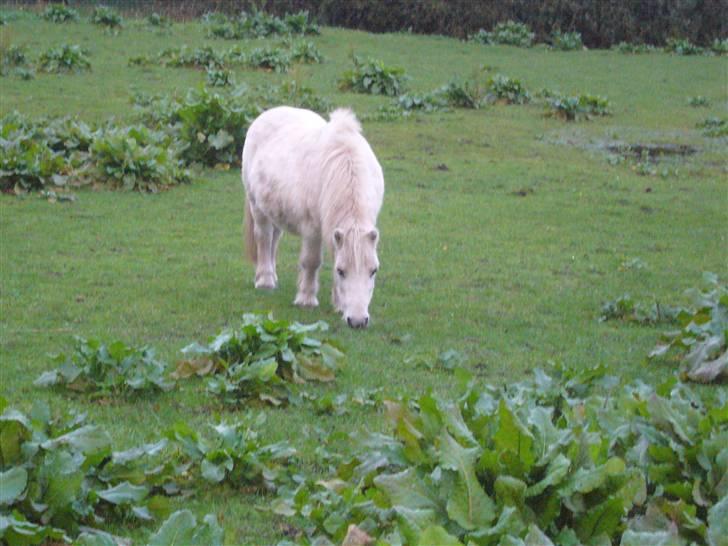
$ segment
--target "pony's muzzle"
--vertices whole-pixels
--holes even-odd
[[[345,319],[349,327],[357,329],[362,328],[367,328],[369,321],[369,317],[365,316],[360,318],[355,318],[350,316]]]

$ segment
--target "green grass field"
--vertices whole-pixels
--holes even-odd
[[[202,430],[218,416],[235,416],[205,392],[202,381],[190,380],[171,393],[98,404],[89,398],[34,388],[31,381],[52,365],[47,354],[71,349],[73,335],[153,345],[170,363],[180,358],[180,348],[236,323],[244,311],[271,311],[276,317],[307,322],[323,319],[331,325],[332,336],[346,348],[349,363],[333,385],[305,387],[316,392],[351,392],[360,387],[382,387],[386,396],[417,395],[429,389],[445,395],[455,392],[452,374],[406,363],[415,354],[434,360],[441,351],[452,348],[465,355],[466,363],[483,381],[499,385],[519,380],[550,360],[583,367],[603,363],[620,376],[655,383],[675,373],[672,367],[644,363],[662,328],[598,321],[601,304],[627,292],[640,301],[688,304],[685,289],[700,285],[703,271],[728,274],[728,198],[726,140],[703,137],[695,124],[710,116],[726,116],[728,63],[725,57],[680,57],[659,53],[631,56],[609,51],[563,52],[472,44],[441,37],[369,33],[326,28],[313,40],[325,56],[324,64],[298,67],[287,75],[236,69],[236,81],[252,84],[298,79],[339,106],[351,106],[360,115],[371,113],[390,99],[338,92],[335,79],[349,66],[352,52],[406,68],[412,90],[427,91],[486,65],[522,81],[531,92],[545,87],[570,94],[589,93],[609,97],[614,115],[574,124],[543,116],[543,107],[494,105],[481,110],[425,114],[397,122],[364,122],[364,131],[385,171],[386,192],[379,223],[381,267],[367,331],[350,331],[330,307],[331,265],[323,266],[320,309],[302,310],[293,306],[299,240],[284,236],[279,257],[280,288],[272,293],[254,291],[252,266],[243,258],[243,192],[238,169],[201,171],[190,184],[154,195],[83,190],[75,203],[50,203],[36,195],[0,197],[0,395],[26,411],[37,398],[47,399],[53,408],[78,408],[109,430],[119,449],[154,440],[177,420]],[[24,15],[0,28],[0,44],[26,44],[31,55],[61,42],[78,43],[91,51],[92,72],[68,76],[39,74],[31,82],[9,77],[1,79],[0,116],[15,110],[30,116],[73,115],[89,121],[132,121],[131,91],[170,93],[201,85],[205,73],[190,69],[128,67],[128,58],[176,45],[230,47],[230,42],[207,39],[199,23],[175,24],[167,34],[156,34],[131,24],[115,37],[85,22],[57,25]],[[281,539],[285,520],[264,510],[271,498],[226,488],[211,488],[177,504],[201,514],[218,513],[230,544],[271,544]],[[314,467],[315,428],[344,432],[387,427],[380,411],[356,408],[345,417],[319,416],[305,407],[260,410],[268,414],[264,440],[289,439]],[[697,154],[670,162],[668,176],[641,176],[628,161],[612,166],[601,144],[617,140],[629,143],[681,143],[697,147]],[[141,540],[154,525],[113,530]],[[710,108],[691,108],[686,99],[700,94],[711,100]],[[638,257],[642,267],[623,266]],[[346,452],[346,441],[333,446]]]

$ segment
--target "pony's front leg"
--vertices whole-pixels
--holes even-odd
[[[303,237],[299,266],[298,289],[294,304],[301,306],[309,306],[314,307],[319,305],[317,295],[319,286],[318,277],[318,273],[322,260],[322,249],[320,236],[308,237]]]
[[[271,220],[262,214],[256,214],[254,220],[254,231],[257,256],[255,282],[255,287],[259,289],[275,289],[277,282],[275,270],[274,241],[276,229]]]

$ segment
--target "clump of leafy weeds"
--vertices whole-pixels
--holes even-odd
[[[117,33],[123,28],[123,19],[119,13],[110,7],[103,5],[99,5],[94,8],[90,19],[92,23],[105,27],[105,29],[113,33]]]
[[[225,87],[234,85],[235,81],[231,70],[224,68],[218,68],[211,66],[206,70],[206,81],[208,86],[215,87]]]
[[[661,304],[657,302],[649,306],[634,301],[630,295],[626,294],[611,301],[605,302],[602,307],[599,321],[603,322],[611,320],[620,320],[640,324],[651,325],[663,323],[672,324],[676,324],[682,313],[687,311],[683,308]]]
[[[522,84],[520,80],[511,78],[503,75],[497,74],[490,79],[487,84],[488,88],[487,99],[491,102],[503,102],[507,104],[523,104],[529,102],[531,98],[529,93]]]
[[[254,417],[249,415],[233,423],[220,422],[211,426],[212,437],[202,436],[185,423],[178,423],[166,432],[166,437],[180,452],[179,459],[181,463],[194,469],[202,479],[213,484],[226,483],[234,487],[244,487],[262,491],[276,491],[277,483],[288,478],[289,464],[297,455],[296,450],[286,441],[265,445],[261,440],[258,430],[265,424],[265,414],[262,413]]]
[[[445,98],[448,105],[457,108],[477,109],[482,107],[486,103],[488,85],[480,77],[473,77],[464,80],[460,79],[454,79],[437,91]]]
[[[63,44],[56,47],[52,47],[41,54],[38,59],[38,69],[43,72],[52,73],[73,73],[91,70],[91,64],[88,58],[89,52],[88,50],[78,45]]]
[[[182,350],[188,359],[180,362],[175,373],[175,377],[214,374],[208,382],[208,390],[220,396],[224,402],[234,404],[252,400],[277,405],[285,403],[295,397],[291,385],[311,380],[327,382],[333,381],[344,355],[333,341],[316,339],[312,334],[325,332],[328,327],[324,321],[306,325],[295,322],[291,323],[260,315],[245,314],[240,329],[226,329],[210,340],[206,346],[194,343]]]
[[[188,509],[173,512],[169,517],[149,539],[148,546],[173,546],[179,544],[190,544],[210,546],[224,546],[224,531],[220,526],[214,514],[207,514],[199,524],[194,514]]]
[[[25,46],[12,44],[8,46],[0,46],[0,78],[12,74],[24,80],[33,78],[35,74],[33,70],[28,67],[29,59],[28,59]]]
[[[227,63],[228,59],[224,53],[218,52],[209,46],[189,50],[185,45],[181,47],[172,47],[162,50],[158,55],[158,59],[161,64],[167,67],[193,67],[205,69],[211,66],[218,68],[224,67]]]
[[[118,187],[128,190],[139,190],[152,192],[189,181],[189,174],[184,167],[181,157],[182,151],[179,141],[169,135],[159,131],[154,131],[142,126],[106,130],[102,135],[95,139],[91,147],[92,160],[100,176],[109,182],[112,187]]]
[[[354,68],[344,72],[337,82],[340,90],[370,94],[390,96],[399,96],[404,90],[405,84],[408,79],[404,68],[385,65],[383,61],[371,58],[363,59],[356,55],[352,57]]]
[[[557,368],[549,374],[537,369],[534,379],[500,388],[481,384],[464,372],[457,372],[462,385],[459,396],[453,400],[427,393],[414,400],[385,400],[391,433],[351,433],[352,456],[332,466],[328,478],[310,477],[281,488],[272,508],[278,515],[303,517],[303,543],[339,542],[356,533],[361,543],[418,544],[621,544],[634,546],[656,536],[669,538],[675,543],[690,542],[711,543],[726,534],[724,477],[727,470],[723,447],[728,428],[725,399],[708,406],[688,387],[668,383],[654,390],[642,383],[621,387],[617,378],[605,376],[603,368],[579,369]]]
[[[718,55],[728,55],[728,38],[719,39],[721,38],[715,38],[711,46],[711,51]]]
[[[396,106],[405,111],[411,111],[432,112],[442,110],[448,107],[448,101],[442,92],[435,91],[427,93],[410,93],[401,95],[396,98]]]
[[[546,114],[567,121],[577,121],[581,119],[590,119],[595,116],[604,116],[611,115],[611,108],[608,98],[594,95],[583,94],[578,96],[569,96],[557,95],[546,100],[549,108]]]
[[[77,21],[79,20],[79,15],[78,11],[63,4],[53,3],[48,5],[41,15],[43,19],[56,23],[63,23]]]
[[[303,41],[293,44],[289,44],[290,54],[291,60],[294,62],[308,64],[315,64],[323,62],[323,58],[320,52],[313,42],[309,41]]]
[[[166,441],[145,445],[125,451],[113,451],[109,434],[98,426],[86,424],[84,415],[54,416],[45,402],[36,402],[29,414],[7,407],[7,402],[0,397],[0,489],[2,500],[0,504],[0,536],[8,546],[47,543],[66,543],[81,532],[89,540],[107,540],[103,544],[118,543],[118,539],[100,530],[108,525],[108,521],[148,521],[168,513],[169,503],[165,496],[179,491],[168,485],[177,479],[175,465],[159,464],[156,457],[166,447]]]
[[[664,51],[678,55],[701,55],[705,53],[705,49],[694,44],[687,39],[682,39],[672,38],[667,40]]]
[[[491,32],[487,32],[482,29],[475,35],[470,36],[470,40],[487,45],[511,45],[519,47],[531,47],[535,36],[530,30],[527,25],[509,20],[505,22],[501,22],[496,25]]]
[[[710,107],[710,102],[708,98],[704,96],[699,95],[695,96],[688,97],[687,102],[689,106],[696,107]]]
[[[715,117],[710,117],[697,124],[698,128],[702,129],[703,135],[710,137],[723,137],[728,136],[728,120]]]
[[[665,333],[658,344],[649,355],[650,360],[676,357],[681,365],[681,376],[688,380],[705,383],[728,378],[728,347],[727,343],[728,323],[728,287],[719,281],[718,276],[707,272],[704,277],[708,288],[703,291],[693,291],[696,306],[693,312],[684,311],[677,315],[681,329],[677,331]]]
[[[273,47],[260,47],[252,50],[247,58],[247,64],[252,67],[278,72],[286,72],[290,69],[291,57],[288,52],[282,49]]]
[[[230,18],[222,13],[210,13],[203,15],[203,22],[207,28],[207,34],[211,37],[236,40],[250,38],[260,38],[279,35],[302,35],[319,34],[320,30],[317,24],[310,19],[308,11],[302,11],[292,14],[288,14],[281,18],[256,9],[249,13],[244,11],[236,18]]]
[[[167,364],[157,358],[153,348],[128,346],[120,341],[107,344],[95,339],[85,339],[77,337],[72,355],[60,354],[53,358],[58,368],[43,373],[34,383],[37,387],[60,387],[79,392],[90,392],[102,396],[133,392],[150,391],[170,391],[176,384],[168,378]]]
[[[554,49],[565,51],[579,50],[583,49],[583,44],[580,32],[562,32],[559,30],[555,30],[551,36],[551,44]]]
[[[156,12],[153,12],[145,18],[145,22],[148,27],[154,29],[161,30],[170,28],[172,26],[172,22],[170,18],[160,14]]]
[[[652,53],[658,50],[653,45],[640,43],[636,44],[631,43],[623,41],[611,47],[613,51],[614,50],[624,54],[639,54]]]

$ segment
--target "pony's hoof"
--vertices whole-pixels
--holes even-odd
[[[314,296],[305,296],[298,294],[294,301],[294,305],[305,307],[317,307],[319,304],[318,299]]]
[[[276,281],[274,275],[262,275],[256,279],[255,284],[256,289],[268,290],[272,290],[276,288]]]

